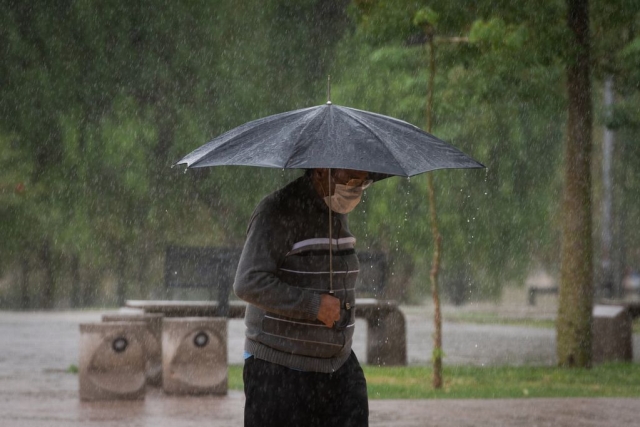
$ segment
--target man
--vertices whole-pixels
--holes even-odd
[[[368,400],[365,378],[351,346],[355,322],[355,283],[359,267],[354,247],[355,239],[349,230],[347,215],[359,202],[363,191],[370,183],[367,172],[342,169],[312,169],[296,180],[262,200],[253,213],[247,232],[247,238],[238,267],[234,287],[236,295],[249,303],[245,318],[246,329],[244,381],[246,399],[245,426],[368,426]]]

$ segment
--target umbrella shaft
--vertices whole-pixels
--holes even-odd
[[[330,248],[329,255],[329,259],[330,277],[329,275],[330,283],[330,289],[329,293],[332,294],[334,293],[333,286],[333,274],[332,257],[333,249],[332,226],[332,209],[331,202],[332,198],[331,189],[331,167],[328,170],[328,179],[329,185],[328,189],[329,195],[329,250]]]

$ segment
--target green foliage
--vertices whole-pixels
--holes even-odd
[[[112,304],[113,291],[101,289],[101,278],[116,276],[118,283],[131,283],[117,293],[144,296],[160,281],[158,263],[167,244],[240,246],[251,211],[259,199],[295,175],[233,168],[187,173],[169,167],[182,156],[223,131],[257,117],[308,104],[324,93],[325,70],[332,60],[332,48],[347,25],[344,1],[271,2],[192,2],[118,1],[106,3],[76,1],[63,4],[0,2],[0,45],[6,57],[0,65],[0,80],[12,83],[0,86],[0,141],[2,145],[0,253],[1,267],[16,271],[18,261],[28,259],[39,265],[38,248],[46,242],[54,253],[50,263],[56,277],[46,287],[59,286],[59,298],[66,293],[73,257],[80,257],[80,275],[88,297],[95,293],[102,299],[84,304]],[[36,269],[29,274],[31,286],[42,287],[41,272]]]
[[[523,47],[529,38],[526,26],[523,24],[517,26],[513,25],[508,25],[501,19],[495,17],[488,21],[479,20],[473,23],[472,27],[469,32],[469,42],[478,45],[488,51],[498,51],[504,49],[517,54]]]
[[[424,28],[435,28],[439,19],[439,15],[432,9],[427,7],[417,11],[414,17],[412,22],[414,26]]]
[[[440,348],[434,348],[432,352],[432,362],[435,360],[439,359],[441,360],[445,358],[446,356],[445,352]]]
[[[540,174],[540,165],[551,171],[557,169],[562,137],[561,122],[549,123],[548,115],[561,116],[563,99],[557,89],[549,90],[550,85],[559,87],[560,68],[530,67],[510,55],[519,48],[515,42],[495,47],[484,45],[481,40],[490,36],[477,31],[470,46],[439,45],[437,61],[439,68],[435,83],[435,133],[488,165],[487,174],[476,171],[441,171],[436,173],[440,221],[444,238],[444,268],[445,286],[462,272],[471,278],[480,294],[495,294],[503,282],[520,278],[533,257],[549,264],[555,259],[554,227],[549,206],[558,195],[549,189],[559,189],[555,173]],[[422,47],[385,46],[379,47],[358,44],[356,35],[341,46],[344,51],[338,63],[343,69],[333,91],[336,102],[395,116],[416,124],[423,124],[426,105],[428,52]],[[414,274],[409,279],[415,287],[425,280],[430,264],[430,233],[428,222],[425,178],[417,177],[410,180],[393,179],[377,184],[367,202],[364,235],[376,237],[372,244],[389,251],[400,250],[411,257],[414,267],[406,267]],[[492,21],[494,26],[500,28],[500,41],[507,31],[515,41],[527,36],[522,26],[509,27]],[[541,91],[549,93],[543,100],[533,95]]]
[[[343,78],[333,90],[340,102],[399,117],[424,127],[428,51],[422,47],[421,28],[430,16],[438,17],[434,120],[434,132],[489,166],[483,180],[474,172],[437,172],[438,208],[444,240],[444,290],[462,276],[480,286],[479,294],[496,293],[504,282],[521,282],[529,266],[542,265],[553,271],[559,267],[559,228],[560,174],[565,117],[564,62],[570,49],[565,20],[565,4],[561,1],[515,4],[511,2],[475,2],[472,7],[463,7],[457,2],[428,1],[424,2],[367,0],[354,2],[357,31],[341,45],[342,55],[339,61]],[[413,244],[401,248],[419,272],[408,266],[414,290],[427,276],[430,233],[425,229],[426,214],[405,209],[413,203],[404,199],[402,191],[390,191],[372,204],[381,214],[375,218],[367,217],[367,234],[388,233],[383,238],[404,242],[399,230],[407,226],[406,235]],[[597,61],[606,57],[612,70],[618,70],[623,87],[631,87],[635,70],[634,45],[614,36],[620,33],[631,34],[638,17],[637,7],[622,1],[598,3],[594,20],[602,37],[596,38]],[[619,127],[635,127],[637,86],[616,108],[612,123]],[[410,182],[422,187],[418,192],[424,204],[423,182],[418,177]],[[622,10],[629,10],[630,15],[620,16]]]

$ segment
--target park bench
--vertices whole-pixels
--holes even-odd
[[[168,246],[165,252],[165,272],[164,277],[166,291],[175,288],[185,289],[192,288],[204,288],[209,290],[210,299],[218,301],[217,316],[226,317],[229,309],[229,301],[235,274],[241,252],[239,248],[211,247],[196,247]]]
[[[628,313],[632,320],[640,316],[640,301],[630,301],[610,299],[601,299],[596,303],[603,305],[616,306],[620,306],[624,308]]]
[[[161,313],[168,317],[208,316],[213,317],[244,318],[246,304],[239,301],[230,301],[231,291],[241,250],[234,248],[193,247],[169,246],[166,251],[165,264],[165,285],[167,289],[176,288],[205,288],[210,290],[211,301],[126,301],[126,307],[142,309],[147,313]],[[357,298],[356,303],[356,316],[367,320],[367,363],[377,365],[406,365],[407,360],[405,319],[396,302],[371,298]],[[383,295],[387,274],[388,266],[386,254],[380,252],[366,251],[358,254],[360,265],[360,272],[357,284],[358,294],[376,297]]]
[[[168,246],[165,252],[165,271],[164,278],[166,291],[177,288],[185,289],[192,288],[204,288],[209,290],[211,299],[217,299],[220,304],[220,309],[223,314],[226,310],[226,304],[229,300],[234,279],[241,252],[240,248],[212,247],[198,247]],[[388,273],[388,261],[385,253],[373,251],[358,252],[360,268],[356,285],[359,295],[369,297],[378,298],[383,297]]]
[[[549,286],[530,286],[528,289],[528,303],[532,306],[536,305],[536,298],[538,294],[558,294],[558,286],[547,287]]]

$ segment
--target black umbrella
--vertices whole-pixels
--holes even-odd
[[[278,114],[252,121],[231,130],[214,139],[181,159],[175,164],[186,164],[188,168],[195,168],[226,165],[242,165],[281,168],[332,168],[362,170],[373,173],[372,179],[381,179],[391,175],[410,176],[438,169],[463,168],[483,168],[483,165],[449,144],[407,122],[379,114],[331,104],[322,105]]]

